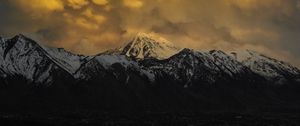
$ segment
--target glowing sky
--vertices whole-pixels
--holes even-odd
[[[0,0],[0,35],[6,37],[10,37],[18,33],[22,33],[48,45],[58,47],[62,47],[74,52],[88,54],[96,54],[102,51],[122,45],[138,32],[151,32],[162,36],[179,46],[191,48],[198,50],[219,49],[226,50],[249,49],[258,51],[274,57],[279,58],[300,66],[300,0]]]

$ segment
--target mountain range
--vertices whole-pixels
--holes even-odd
[[[180,49],[167,40],[161,37],[150,34],[140,33],[123,47],[103,52],[93,56],[78,55],[67,51],[61,48],[48,47],[37,42],[21,34],[10,39],[0,38],[0,98],[5,99],[1,106],[16,106],[21,104],[31,108],[33,103],[42,106],[53,106],[53,104],[60,104],[68,106],[88,106],[88,108],[94,108],[106,110],[111,109],[120,109],[165,110],[188,110],[192,111],[203,110],[236,110],[269,109],[299,109],[300,103],[298,99],[300,98],[300,70],[296,67],[284,62],[250,50],[231,52],[225,52],[220,50],[202,51],[198,51],[186,48]]]

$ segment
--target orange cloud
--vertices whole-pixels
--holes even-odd
[[[131,8],[141,8],[143,6],[143,2],[140,0],[123,0],[124,7],[125,6]]]
[[[19,7],[22,8],[23,11],[28,11],[26,12],[34,13],[36,15],[40,13],[47,13],[55,11],[60,11],[64,10],[64,5],[62,1],[60,0],[14,0],[10,2],[12,2]]]
[[[91,20],[95,21],[97,24],[102,24],[106,19],[107,18],[102,15],[98,14],[97,14],[90,8],[89,8],[85,10],[82,14]]]
[[[98,5],[104,5],[108,4],[108,1],[106,0],[92,0],[93,2],[94,3]]]
[[[83,7],[84,6],[88,5],[89,3],[89,1],[87,0],[68,0],[68,5],[73,8],[75,9],[79,9]]]

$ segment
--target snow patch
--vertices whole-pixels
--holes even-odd
[[[116,63],[119,63],[126,67],[126,68],[130,66],[138,66],[136,62],[130,61],[128,60],[126,56],[120,55],[100,55],[95,57],[93,57],[107,69],[112,65]]]

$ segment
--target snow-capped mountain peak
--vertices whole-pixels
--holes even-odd
[[[180,49],[176,47],[170,42],[163,38],[155,35],[154,34],[138,33],[136,37],[127,45],[121,50],[123,50],[122,52],[124,55],[138,59],[154,58],[159,60],[168,58],[172,56],[180,51]]]

